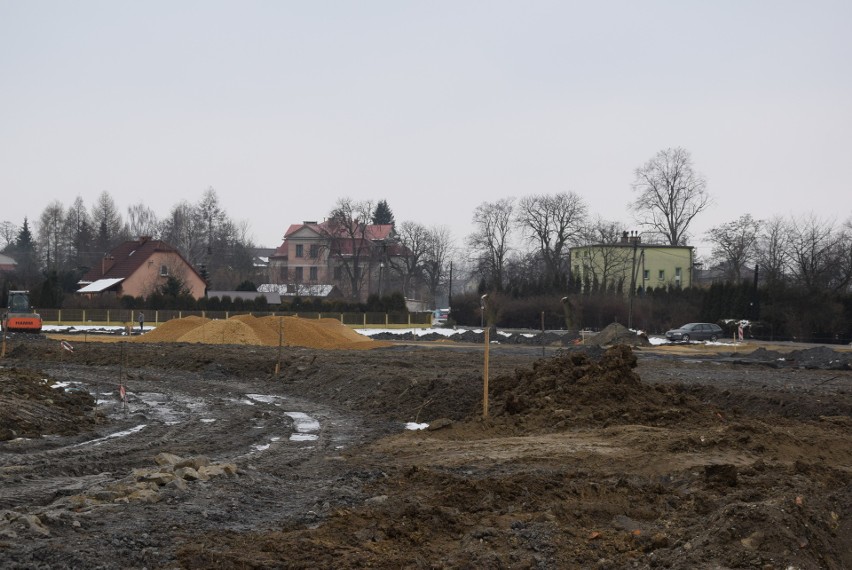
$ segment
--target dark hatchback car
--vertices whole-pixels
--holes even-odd
[[[666,339],[671,342],[684,342],[704,340],[715,341],[722,336],[723,332],[721,327],[712,323],[688,323],[679,328],[670,330],[665,333]]]

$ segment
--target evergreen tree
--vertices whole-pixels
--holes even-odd
[[[35,246],[32,234],[29,228],[28,220],[25,216],[23,224],[17,236],[15,245],[18,251],[24,252],[25,251],[35,251]]]
[[[372,223],[378,225],[394,225],[395,222],[393,214],[386,200],[379,200],[372,215]]]
[[[13,257],[17,263],[16,270],[17,275],[21,282],[22,286],[27,288],[35,286],[38,281],[40,274],[38,263],[35,240],[29,226],[28,219],[25,217],[23,224],[17,235],[14,246],[11,251]]]

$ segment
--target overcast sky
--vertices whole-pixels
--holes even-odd
[[[69,206],[79,194],[90,207],[101,192],[108,190],[121,210],[142,200],[162,217],[181,199],[195,202],[212,186],[232,219],[248,221],[256,244],[277,247],[289,223],[323,219],[340,196],[388,201],[396,219],[448,226],[459,241],[469,233],[472,211],[480,203],[511,196],[574,191],[586,198],[592,212],[634,228],[629,208],[635,169],[663,148],[681,146],[691,151],[695,168],[705,176],[715,203],[691,228],[697,246],[703,231],[747,213],[759,218],[808,212],[841,223],[852,215],[852,1],[834,1],[474,1],[102,1],[0,0],[0,221],[35,220],[53,199]]]

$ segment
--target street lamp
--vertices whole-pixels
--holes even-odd
[[[379,298],[381,299],[383,291],[383,272],[385,265],[383,261],[380,264],[379,286]]]
[[[485,328],[484,327],[484,317],[486,304],[486,300],[488,296],[487,294],[483,294],[481,297],[481,303],[480,307],[481,311],[481,327]]]

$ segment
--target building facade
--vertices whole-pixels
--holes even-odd
[[[76,293],[91,295],[107,295],[141,297],[146,298],[167,283],[169,277],[177,278],[196,300],[205,296],[206,282],[177,249],[165,242],[141,236],[138,240],[124,242],[105,255],[99,265],[91,269],[78,284],[82,286]]]
[[[269,258],[269,282],[274,285],[334,285],[345,297],[364,300],[371,294],[386,294],[390,277],[389,273],[392,260],[406,254],[405,249],[394,238],[392,225],[361,224],[354,222],[341,226],[328,221],[320,222],[306,221],[301,224],[291,225],[285,234],[283,242]]]
[[[623,232],[620,242],[609,244],[597,244],[570,248],[570,265],[573,278],[581,283],[583,288],[594,287],[619,290],[628,293],[632,284],[636,291],[670,287],[684,288],[692,286],[694,281],[694,248],[690,246],[675,246],[656,244],[643,244],[639,235]]]

